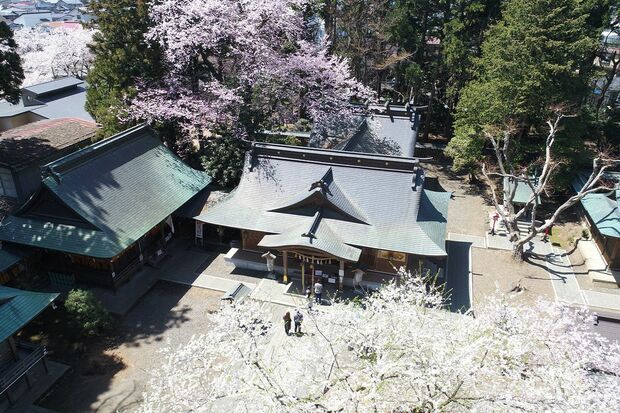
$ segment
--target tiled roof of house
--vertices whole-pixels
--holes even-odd
[[[57,293],[41,293],[22,290],[0,286],[0,342],[5,340],[22,329],[28,323],[45,309],[58,295]]]
[[[22,89],[32,100],[28,101],[26,106],[22,98],[17,104],[12,104],[4,100],[0,100],[0,118],[17,116],[17,115],[29,112],[47,119],[66,118],[76,118],[94,122],[94,118],[85,110],[86,96],[86,85],[84,81],[71,77],[67,77],[25,87]]]
[[[349,138],[344,140],[337,144],[334,148],[345,151],[367,153],[373,153],[398,156],[413,157],[417,138],[417,134],[414,123],[410,117],[400,117],[384,115],[373,115],[360,124],[356,133]]]
[[[265,247],[294,242],[301,247],[310,241],[301,235],[308,232],[309,220],[320,210],[320,219],[316,227],[316,242],[332,242],[322,249],[333,255],[346,253],[354,259],[355,251],[344,251],[342,245],[350,247],[367,247],[427,256],[445,256],[445,236],[449,193],[424,190],[424,174],[416,159],[388,156],[353,153],[331,150],[254,143],[251,151],[247,154],[244,170],[239,187],[196,218],[206,223],[269,233],[260,243]],[[317,195],[317,187],[322,187],[321,194]]]
[[[9,242],[101,258],[110,258],[118,254],[178,209],[210,183],[210,177],[203,172],[192,169],[163,145],[153,131],[144,125],[140,125],[112,137],[70,154],[44,167],[42,184],[36,195],[14,215],[6,218],[0,226],[0,239]],[[37,210],[37,196],[49,196],[65,211],[62,215],[71,219],[52,219]],[[51,208],[51,202],[46,202],[47,209]]]
[[[97,128],[96,123],[74,118],[64,118],[60,119],[48,119],[31,123],[0,133],[0,164],[18,169],[41,162],[65,149],[81,142],[89,142],[95,135]]]

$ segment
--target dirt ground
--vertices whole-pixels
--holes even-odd
[[[488,227],[488,213],[493,207],[485,198],[486,192],[483,188],[475,185],[468,184],[462,176],[458,176],[452,173],[447,167],[435,165],[424,165],[428,176],[437,177],[442,188],[447,191],[453,192],[453,197],[449,205],[447,230],[452,233],[484,236]]]
[[[487,297],[494,295],[498,292],[513,297],[517,303],[531,304],[537,301],[539,297],[554,301],[555,297],[551,281],[543,263],[537,261],[517,263],[508,251],[472,248],[473,268],[473,292],[474,306],[483,303]]]
[[[131,411],[141,399],[144,390],[149,378],[149,371],[161,362],[160,348],[170,346],[175,346],[188,341],[192,335],[199,334],[209,328],[209,322],[207,314],[219,308],[221,292],[159,281],[119,323],[113,335],[112,343],[97,345],[90,345],[73,366],[73,371],[68,372],[51,394],[40,403],[44,407],[60,412],[103,412]]]

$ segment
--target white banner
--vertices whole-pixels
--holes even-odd
[[[197,221],[195,221],[195,237],[198,238],[202,239],[203,237],[203,227],[204,223]]]

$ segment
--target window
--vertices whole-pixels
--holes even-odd
[[[9,169],[0,168],[0,195],[10,197],[16,198],[17,196],[16,190],[11,172]]]

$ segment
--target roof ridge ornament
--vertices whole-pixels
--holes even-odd
[[[324,191],[325,190],[327,190],[327,185],[323,179],[322,179],[312,183],[310,188],[309,191],[311,191],[317,188],[319,188]]]

